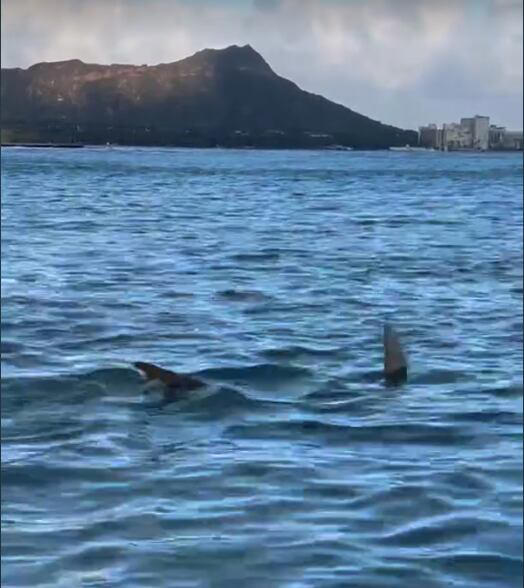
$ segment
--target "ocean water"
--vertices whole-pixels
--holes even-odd
[[[522,154],[393,153],[103,148],[37,150],[2,149],[2,317],[2,558],[2,587],[327,587],[503,588],[522,585],[522,465],[523,339]],[[148,390],[130,364],[138,359],[205,378],[207,388],[166,406],[159,402],[161,390]],[[381,382],[383,322],[394,323],[411,362],[408,383],[393,389]]]

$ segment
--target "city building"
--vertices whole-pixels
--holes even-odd
[[[491,125],[489,128],[489,149],[496,149],[503,148],[505,134],[506,132],[506,128],[501,126]]]
[[[496,150],[523,150],[523,131],[507,131],[505,127],[501,127],[489,124],[489,117],[478,115],[470,117],[461,118],[460,123],[445,123],[440,130],[435,123],[419,127],[419,147],[445,150],[474,150],[485,151],[489,149]]]
[[[523,131],[506,131],[503,140],[503,149],[510,150],[523,150]]]
[[[431,124],[427,126],[419,128],[419,145],[422,147],[437,149],[440,149],[442,133],[438,128],[436,124]]]
[[[489,130],[489,117],[476,115],[471,118],[462,118],[460,124],[463,129],[468,131],[470,136],[469,143],[466,147],[478,150],[488,150]]]
[[[471,149],[473,142],[473,135],[471,125],[467,124],[450,123],[448,124],[443,124],[442,133],[442,150],[456,150]]]

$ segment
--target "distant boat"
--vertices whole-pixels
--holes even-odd
[[[325,146],[324,149],[328,150],[345,151],[352,151],[353,149],[352,147],[340,145],[327,145],[329,146]]]
[[[390,152],[391,151],[410,152],[431,152],[436,150],[434,148],[418,147],[419,146],[413,147],[409,145],[405,145],[404,147],[389,147]]]

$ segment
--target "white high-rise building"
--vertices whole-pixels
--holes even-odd
[[[472,134],[468,124],[464,125],[461,120],[461,124],[453,123],[444,124],[442,131],[442,148],[445,150],[451,150],[470,149],[472,144]]]
[[[467,132],[470,134],[470,143],[467,147],[480,150],[487,150],[489,145],[489,117],[477,115],[470,118],[461,118],[460,126]]]
[[[473,143],[472,147],[476,149],[483,150],[487,150],[489,145],[489,116],[484,116],[476,115],[473,120],[474,120],[473,129]]]

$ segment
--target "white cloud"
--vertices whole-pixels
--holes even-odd
[[[2,0],[2,66],[27,66],[39,61],[51,61],[76,57],[89,62],[109,63],[120,62],[153,64],[178,60],[204,48],[249,43],[263,55],[277,73],[293,80],[305,89],[319,93],[384,122],[412,128],[429,121],[443,122],[479,112],[489,114],[495,123],[522,128],[522,1],[506,0],[287,0],[147,0]]]

